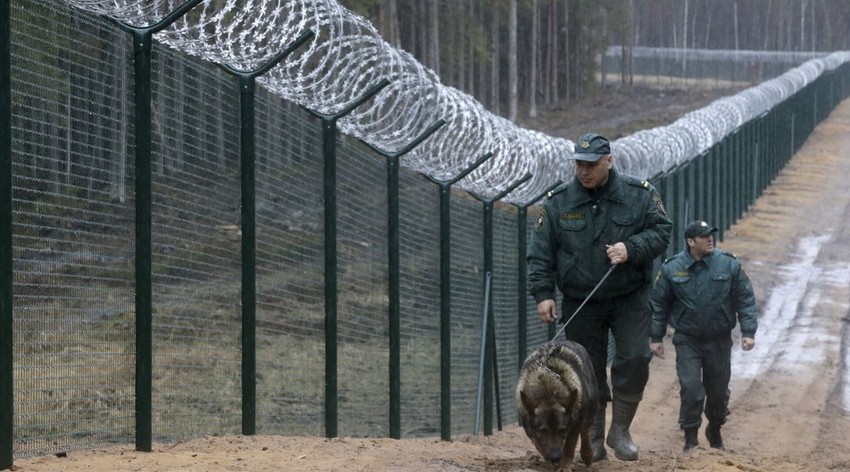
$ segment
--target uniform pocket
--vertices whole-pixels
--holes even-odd
[[[616,211],[611,214],[611,221],[620,226],[625,226],[629,227],[634,225],[634,224],[637,219],[637,215],[631,212],[620,211]]]
[[[727,274],[716,274],[711,276],[711,290],[714,295],[720,295],[724,296],[729,294],[731,290],[731,276]]]
[[[639,225],[639,217],[634,207],[622,205],[615,205],[611,207],[610,219],[612,223],[611,228],[612,233],[610,236],[614,242],[624,240],[635,233],[636,229]]]
[[[571,219],[561,218],[559,221],[559,227],[564,231],[580,231],[584,229],[587,224],[586,219]]]

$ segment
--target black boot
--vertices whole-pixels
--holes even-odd
[[[694,427],[695,428],[687,428],[684,430],[685,434],[685,442],[683,452],[688,452],[692,449],[698,446],[698,428]]]
[[[637,410],[638,405],[641,399],[641,395],[619,395],[615,392],[613,401],[612,414],[612,420],[605,443],[614,450],[615,457],[620,460],[627,461],[638,460],[639,449],[633,442],[630,435],[629,429]]]
[[[715,449],[725,450],[723,443],[722,438],[720,431],[721,427],[721,423],[715,422],[709,422],[707,426],[705,431],[705,435],[708,441],[711,448],[717,448]]]

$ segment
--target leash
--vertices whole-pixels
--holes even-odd
[[[567,320],[550,341],[554,341],[563,332],[566,327],[578,313],[588,301],[590,298],[608,277],[612,272],[617,265],[612,264],[604,275],[601,279],[591,291],[588,295],[578,307],[569,319]]]

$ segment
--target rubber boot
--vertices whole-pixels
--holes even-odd
[[[717,448],[715,449],[725,450],[723,443],[722,438],[720,431],[721,427],[721,423],[713,422],[709,422],[707,426],[705,431],[705,435],[708,441],[711,448]]]
[[[630,435],[629,429],[636,412],[642,395],[618,395],[615,393],[613,401],[612,418],[612,422],[608,432],[606,443],[609,447],[613,448],[615,456],[620,460],[627,461],[637,460],[639,451],[637,446],[633,442]]]
[[[687,453],[699,445],[698,438],[698,430],[697,426],[692,428],[688,428],[684,430],[685,434],[685,443],[683,448],[683,452]]]

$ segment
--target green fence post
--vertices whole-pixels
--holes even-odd
[[[500,403],[498,399],[498,369],[496,358],[494,308],[490,302],[484,325],[482,329],[482,339],[486,340],[483,362],[484,420],[484,435],[491,435],[493,431],[493,404],[494,382],[493,376],[495,376],[497,419],[498,429],[502,429]],[[493,197],[485,198],[470,192],[472,196],[483,203],[483,222],[484,238],[483,242],[484,256],[484,273],[493,275],[493,204],[513,191],[533,176],[528,172],[524,176]],[[486,298],[492,300],[492,293],[484,293]],[[492,292],[492,282],[487,287]]]
[[[390,83],[388,79],[382,79],[350,104],[335,114],[324,114],[305,108],[307,112],[319,118],[322,122],[324,171],[323,180],[324,220],[324,288],[325,318],[324,322],[325,334],[325,436],[331,438],[338,436],[338,333],[337,328],[338,290],[337,213],[336,197],[337,167],[337,121],[373,97]]]
[[[697,190],[696,162],[692,158],[685,166],[684,172],[685,182],[685,210],[683,224],[687,225],[689,221],[694,220],[697,216],[696,208]]]
[[[674,253],[681,251],[684,246],[682,235],[687,222],[687,207],[686,182],[686,169],[687,163],[682,163],[674,171],[672,175],[673,179],[675,199],[674,200],[674,215],[672,219],[674,225],[673,234],[679,236],[675,238],[675,249]]]
[[[484,277],[484,301],[482,313],[482,335],[480,339],[479,362],[479,367],[476,394],[476,403],[473,428],[473,435],[477,436],[479,433],[479,428],[481,413],[482,396],[485,395],[484,390],[485,386],[488,381],[485,375],[489,370],[486,363],[487,355],[487,348],[488,340],[486,336],[486,328],[489,324],[488,319],[490,315],[490,296],[492,292],[491,287],[491,272],[485,272]]]
[[[388,300],[389,342],[390,346],[389,359],[389,395],[390,437],[396,439],[401,438],[400,403],[401,390],[400,385],[400,249],[399,232],[400,228],[399,215],[399,161],[401,157],[409,152],[446,123],[445,119],[439,119],[409,144],[400,150],[395,152],[383,150],[364,141],[366,145],[387,159],[388,237]]]
[[[739,197],[738,184],[739,170],[738,172],[737,163],[740,156],[739,150],[740,136],[740,128],[734,131],[730,136],[730,144],[728,148],[727,170],[728,188],[728,192],[725,194],[727,218],[723,229],[728,229],[734,224],[737,207],[737,202]],[[719,234],[720,241],[722,240],[724,231],[722,229]]]
[[[764,188],[766,187],[767,177],[769,173],[767,164],[770,152],[768,142],[769,138],[768,133],[770,120],[768,113],[762,113],[758,119],[758,125],[754,137],[754,146],[756,147],[757,163],[753,178],[755,189],[753,201],[757,200],[762,194]]]
[[[707,163],[708,156],[707,152],[704,152],[696,157],[694,162],[697,181],[697,185],[693,208],[695,220],[697,218],[704,220],[708,220],[708,198],[709,192],[708,188]]]
[[[10,0],[0,0],[0,469],[11,469],[13,460],[14,427],[13,360],[13,284],[12,227],[12,168],[11,145],[11,59]]]
[[[718,203],[720,197],[719,192],[717,170],[719,168],[720,150],[720,143],[716,143],[708,150],[706,158],[707,159],[706,166],[707,182],[705,190],[707,194],[705,219],[717,227],[719,218]]]
[[[256,78],[266,73],[297,48],[316,34],[309,30],[300,36],[288,47],[273,57],[258,69],[251,71],[238,70],[225,64],[218,64],[225,70],[238,78],[240,95],[240,153],[241,191],[241,237],[242,273],[241,296],[242,332],[241,338],[242,348],[242,435],[252,435],[256,433],[256,242],[255,127],[255,88]]]
[[[493,156],[493,152],[488,152],[456,176],[449,180],[439,180],[424,176],[439,186],[440,211],[440,360],[441,371],[440,376],[441,381],[440,390],[440,419],[441,440],[447,441],[451,440],[451,233],[450,228],[451,186],[465,177]]]
[[[152,36],[168,26],[203,1],[189,0],[154,25],[142,28],[118,22],[119,27],[131,34],[133,39],[135,80],[135,193],[135,252],[136,272],[135,276],[136,354],[136,405],[135,409],[136,425],[136,450],[150,453],[152,445],[152,252],[151,225],[152,221],[151,168],[151,122],[152,118],[151,67]]]
[[[724,235],[729,219],[729,201],[731,197],[732,186],[731,181],[730,157],[732,153],[732,147],[733,145],[731,135],[728,135],[721,141],[719,166],[717,170],[718,174],[719,198],[719,217],[715,225],[719,230],[717,236],[717,241],[723,241]]]

